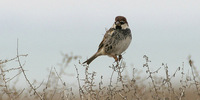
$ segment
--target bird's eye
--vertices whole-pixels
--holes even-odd
[[[122,21],[121,20],[120,24],[124,24],[126,22]]]

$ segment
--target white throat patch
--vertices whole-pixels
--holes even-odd
[[[126,29],[130,27],[125,23],[126,24],[121,25],[122,29]]]

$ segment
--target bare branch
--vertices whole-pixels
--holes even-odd
[[[40,99],[41,100],[43,100],[41,96],[40,96],[36,90],[30,82],[26,75],[21,63],[18,49],[18,38],[17,40],[17,55],[18,63],[23,74],[26,80],[30,86],[34,91]]]

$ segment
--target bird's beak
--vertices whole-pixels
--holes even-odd
[[[118,26],[121,26],[120,22],[118,21],[117,20],[115,24]]]

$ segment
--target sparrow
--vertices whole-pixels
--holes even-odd
[[[84,62],[83,63],[83,64],[87,63],[89,65],[93,60],[99,56],[104,55],[108,55],[106,56],[112,57],[114,58],[116,62],[121,60],[122,56],[121,54],[128,48],[131,42],[132,38],[131,31],[129,27],[128,23],[125,17],[123,16],[117,16],[115,19],[115,21],[111,28],[108,30],[106,32],[101,43],[100,43],[97,51],[94,55]]]

